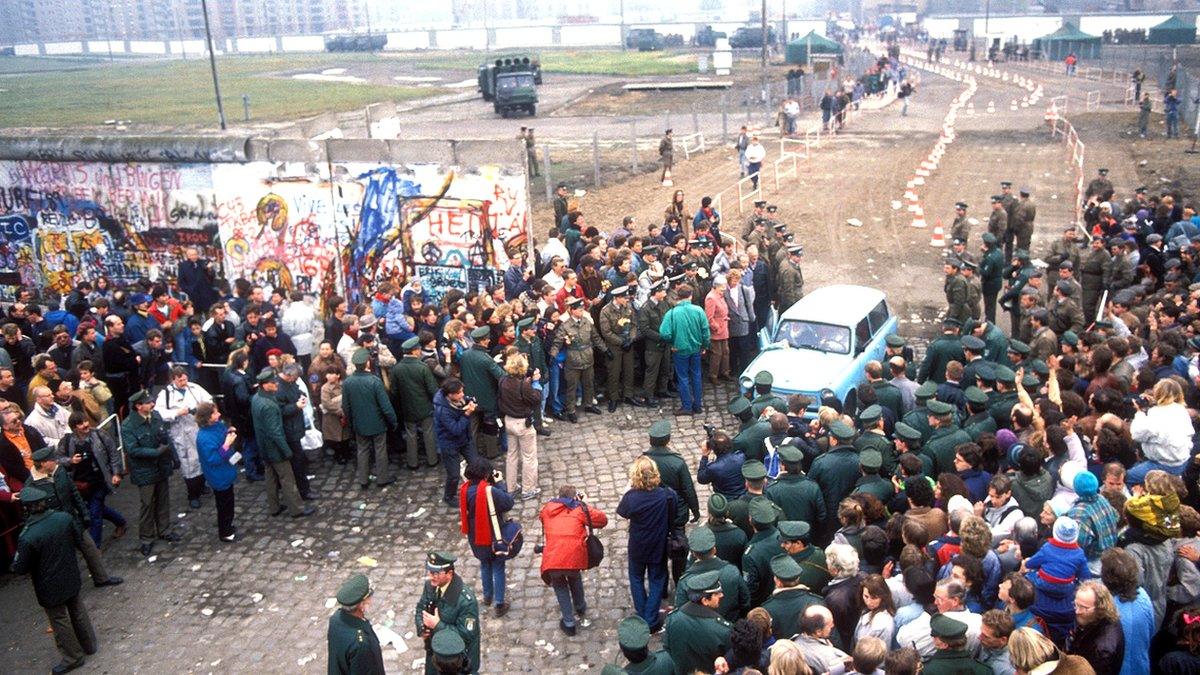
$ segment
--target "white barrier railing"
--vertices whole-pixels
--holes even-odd
[[[680,144],[684,152],[685,159],[690,159],[691,153],[702,153],[705,149],[705,138],[703,132],[699,132],[678,137],[677,140]],[[695,146],[690,146],[688,142],[695,142]]]
[[[1086,99],[1085,110],[1089,112],[1100,109],[1100,102],[1101,92],[1099,90],[1087,92]]]
[[[779,142],[780,146],[780,153],[781,157],[791,154],[799,155],[805,158],[809,158],[809,144],[807,140],[796,139],[792,138],[781,138]]]
[[[759,172],[755,174],[749,175],[739,180],[736,185],[738,193],[738,209],[739,215],[744,214],[744,204],[747,199],[762,199],[763,193],[763,185],[761,167]]]
[[[786,153],[774,161],[775,178],[775,187],[777,191],[780,190],[780,182],[781,178],[794,177],[797,175],[797,162],[798,154]],[[790,162],[790,168],[786,166]]]

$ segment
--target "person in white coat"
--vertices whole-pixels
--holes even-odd
[[[296,351],[296,359],[306,371],[310,365],[315,341],[315,332],[322,329],[323,325],[318,319],[315,311],[300,292],[291,292],[290,297],[290,305],[283,311],[280,321],[280,328],[291,339]]]
[[[1126,474],[1125,483],[1131,487],[1142,483],[1149,471],[1157,469],[1178,476],[1182,475],[1190,458],[1194,430],[1185,404],[1182,387],[1173,379],[1163,379],[1156,383],[1149,396],[1134,399],[1138,409],[1130,425],[1130,433],[1133,440],[1141,444],[1143,460],[1134,465]]]
[[[198,454],[196,437],[199,427],[193,415],[200,403],[213,403],[213,397],[198,384],[189,382],[186,368],[176,365],[170,371],[171,383],[157,395],[155,409],[168,427],[168,433],[185,482],[190,508],[200,508],[200,501],[205,485]]]

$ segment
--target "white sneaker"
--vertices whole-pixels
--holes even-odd
[[[526,500],[535,498],[539,496],[542,492],[540,488],[536,488],[526,491],[521,491],[521,499]]]

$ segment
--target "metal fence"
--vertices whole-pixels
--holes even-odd
[[[759,85],[732,88],[713,96],[711,105],[650,115],[625,117],[619,123],[574,139],[546,139],[539,142],[535,152],[538,176],[530,172],[533,195],[551,200],[554,185],[562,181],[574,186],[596,188],[613,184],[629,177],[661,170],[658,149],[664,129],[674,129],[675,156],[685,158],[733,143],[743,125],[752,131],[775,127],[783,101],[793,97],[800,105],[802,114],[819,108],[820,99],[826,91],[836,91],[843,79],[860,77],[878,58],[864,49],[853,49],[846,52],[834,78],[828,71],[791,81],[776,78]]]

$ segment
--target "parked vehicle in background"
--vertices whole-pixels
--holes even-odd
[[[762,33],[761,26],[739,27],[730,38],[730,46],[733,48],[762,48]],[[775,44],[777,36],[773,27],[768,27],[768,44]]]
[[[639,51],[655,51],[663,49],[664,45],[662,35],[653,29],[645,28],[636,28],[627,30],[626,39],[626,48],[635,48]]]
[[[387,44],[388,38],[386,34],[358,34],[350,35],[327,36],[325,40],[325,47],[327,52],[371,52],[383,50]]]

